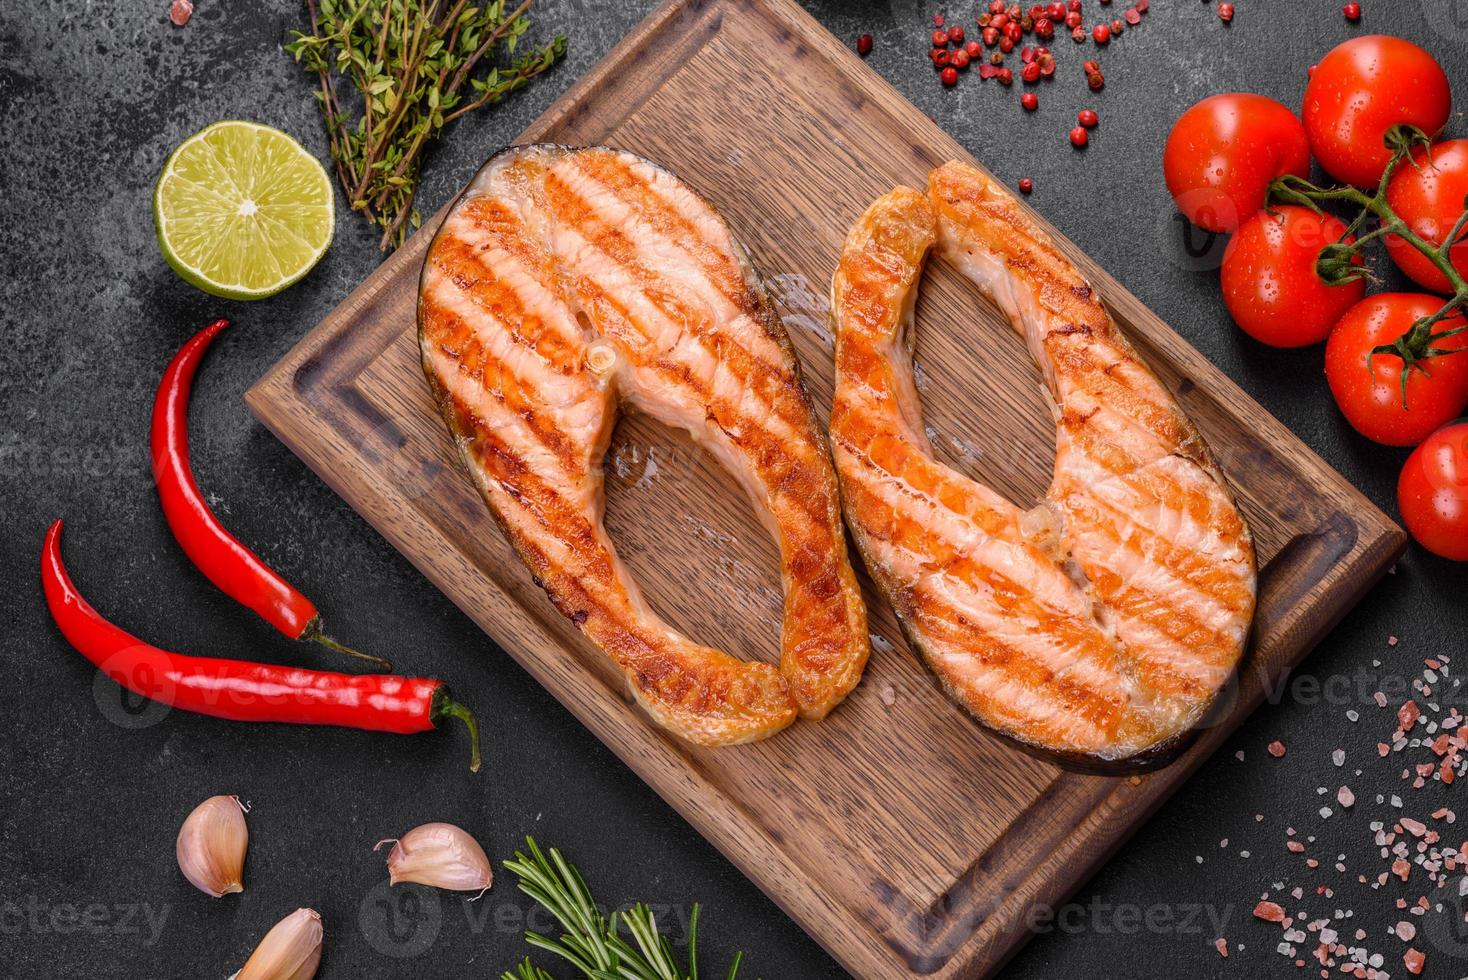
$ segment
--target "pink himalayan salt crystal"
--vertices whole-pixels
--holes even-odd
[[[173,0],[169,12],[170,21],[177,27],[184,27],[188,22],[194,10],[192,0]]]
[[[1279,923],[1283,921],[1285,917],[1284,909],[1276,903],[1268,901],[1260,901],[1253,912],[1254,916],[1263,921]]]
[[[1348,808],[1354,805],[1355,799],[1353,791],[1348,786],[1341,786],[1338,791],[1337,796],[1338,803],[1344,808]]]
[[[1219,938],[1215,940],[1215,947],[1222,958],[1227,958],[1229,954],[1228,944],[1226,938]]]

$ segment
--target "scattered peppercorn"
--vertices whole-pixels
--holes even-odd
[[[1347,20],[1354,22],[1360,20],[1362,13],[1362,9],[1360,4],[1355,2],[1344,4],[1343,13]]]
[[[943,68],[940,74],[942,85],[950,87],[956,85],[958,78],[958,73],[956,69],[951,66]]]
[[[1022,81],[1027,84],[1034,84],[1038,82],[1041,76],[1041,70],[1038,63],[1032,61],[1023,65],[1020,74]]]
[[[1087,146],[1089,141],[1089,135],[1087,130],[1081,126],[1076,126],[1070,131],[1069,138],[1071,143],[1078,148],[1083,148]]]
[[[873,38],[871,34],[863,34],[856,40],[856,50],[860,55],[865,56],[871,52],[873,47]]]
[[[970,58],[967,52],[962,49],[951,52],[949,63],[953,68],[961,71],[967,69],[970,63]]]
[[[1111,36],[1111,30],[1109,26],[1105,24],[1097,24],[1093,29],[1092,34],[1093,40],[1099,45],[1104,45],[1110,42]]]
[[[1021,103],[1026,112],[1033,112],[1037,110],[1039,103],[1038,96],[1032,92],[1026,92],[1021,97]]]
[[[931,38],[933,48],[943,48],[947,46],[949,42],[949,34],[941,29],[933,31]]]
[[[951,43],[957,45],[963,44],[965,40],[965,33],[964,28],[960,25],[956,25],[948,30],[948,36]]]
[[[1079,123],[1087,129],[1094,128],[1098,125],[1099,121],[1098,114],[1093,110],[1085,109],[1078,112],[1077,117]]]
[[[1217,13],[1218,16],[1223,22],[1228,23],[1232,21],[1234,16],[1235,11],[1233,3],[1226,2],[1218,4]]]
[[[1025,194],[1030,194],[1034,188],[1034,181],[1030,178],[1023,178],[1019,180],[1018,185],[1020,191]]]

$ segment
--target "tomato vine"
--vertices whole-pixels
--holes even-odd
[[[1322,279],[1333,286],[1371,275],[1356,261],[1366,243],[1394,234],[1425,256],[1447,279],[1453,293],[1437,311],[1418,320],[1394,342],[1373,348],[1372,354],[1398,356],[1405,364],[1401,376],[1402,401],[1406,405],[1408,376],[1412,370],[1427,371],[1424,361],[1461,352],[1463,348],[1440,347],[1441,340],[1468,331],[1468,325],[1433,332],[1440,323],[1468,310],[1468,281],[1453,264],[1451,251],[1468,229],[1468,199],[1464,203],[1464,211],[1440,246],[1424,239],[1389,205],[1387,191],[1393,175],[1405,160],[1417,166],[1411,155],[1415,149],[1425,148],[1431,163],[1432,138],[1416,127],[1397,126],[1387,133],[1387,144],[1394,151],[1373,194],[1348,185],[1324,188],[1293,174],[1285,174],[1270,184],[1270,202],[1302,205],[1324,215],[1324,204],[1345,203],[1360,209],[1339,241],[1323,249],[1317,267]],[[1374,218],[1377,226],[1348,243],[1348,239]]]

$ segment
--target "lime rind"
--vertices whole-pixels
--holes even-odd
[[[231,119],[213,124],[181,143],[170,155],[155,187],[153,210],[160,247],[170,266],[186,281],[208,293],[225,298],[247,300],[270,297],[303,278],[330,246],[334,229],[334,190],[323,166],[289,135],[259,124]]]

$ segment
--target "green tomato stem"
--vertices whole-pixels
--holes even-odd
[[[1272,182],[1269,200],[1307,207],[1321,215],[1327,203],[1347,203],[1361,209],[1346,231],[1347,237],[1360,228],[1369,214],[1379,221],[1378,227],[1358,238],[1349,249],[1359,256],[1361,247],[1377,238],[1395,235],[1426,257],[1449,283],[1453,294],[1436,313],[1418,320],[1395,342],[1377,347],[1370,353],[1393,354],[1403,361],[1401,380],[1403,404],[1405,408],[1407,379],[1412,369],[1427,371],[1423,362],[1432,357],[1458,353],[1460,349],[1436,346],[1439,341],[1468,331],[1468,324],[1433,334],[1433,327],[1468,308],[1468,281],[1453,264],[1450,253],[1468,226],[1467,209],[1442,244],[1434,244],[1417,235],[1387,201],[1387,189],[1394,172],[1405,160],[1417,165],[1410,155],[1414,146],[1431,146],[1427,135],[1408,127],[1399,127],[1388,136],[1396,151],[1383,173],[1374,195],[1351,186],[1322,188],[1303,178],[1288,173]],[[1342,256],[1334,245],[1322,250],[1321,263],[1328,282],[1342,282],[1340,267]]]

